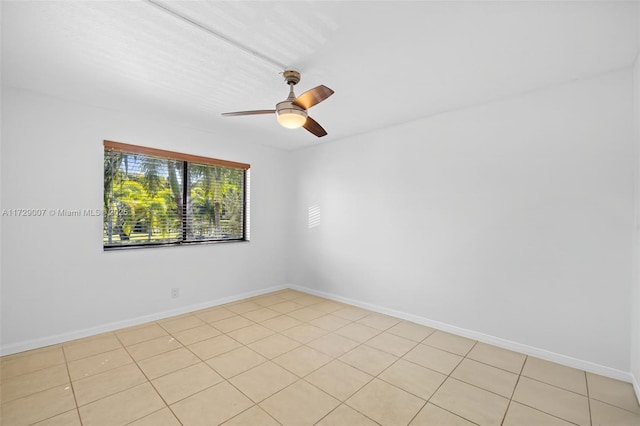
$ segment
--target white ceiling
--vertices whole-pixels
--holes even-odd
[[[295,87],[297,94],[323,83],[337,92],[309,112],[329,133],[321,140],[302,129],[290,130],[280,127],[273,116],[221,117],[221,112],[254,109],[271,109],[288,95],[278,67],[256,57],[144,1],[2,1],[2,83],[87,104],[130,112],[142,112],[204,130],[230,129],[241,138],[285,149],[305,147],[475,104],[632,65],[638,51],[638,2],[604,1],[591,2],[575,1],[360,1],[232,2],[156,0],[169,8],[279,63],[301,71],[303,80]]]

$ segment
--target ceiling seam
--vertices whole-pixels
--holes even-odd
[[[272,59],[261,53],[237,41],[226,35],[216,31],[201,23],[178,12],[155,0],[144,0],[149,4],[166,13],[205,32],[234,47],[272,66],[279,72],[286,70],[287,66],[277,61]]]

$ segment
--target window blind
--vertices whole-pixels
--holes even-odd
[[[159,245],[171,245],[204,242],[247,240],[248,164],[215,159],[113,142],[104,141],[104,220],[103,245],[105,249]]]

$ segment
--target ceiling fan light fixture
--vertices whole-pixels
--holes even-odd
[[[290,129],[294,129],[302,127],[305,123],[307,119],[307,115],[306,111],[294,108],[283,108],[277,110],[277,120],[279,124],[283,127]]]

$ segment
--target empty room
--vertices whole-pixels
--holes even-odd
[[[1,30],[0,425],[9,426],[383,425],[640,426],[640,1],[78,1],[0,1]]]

